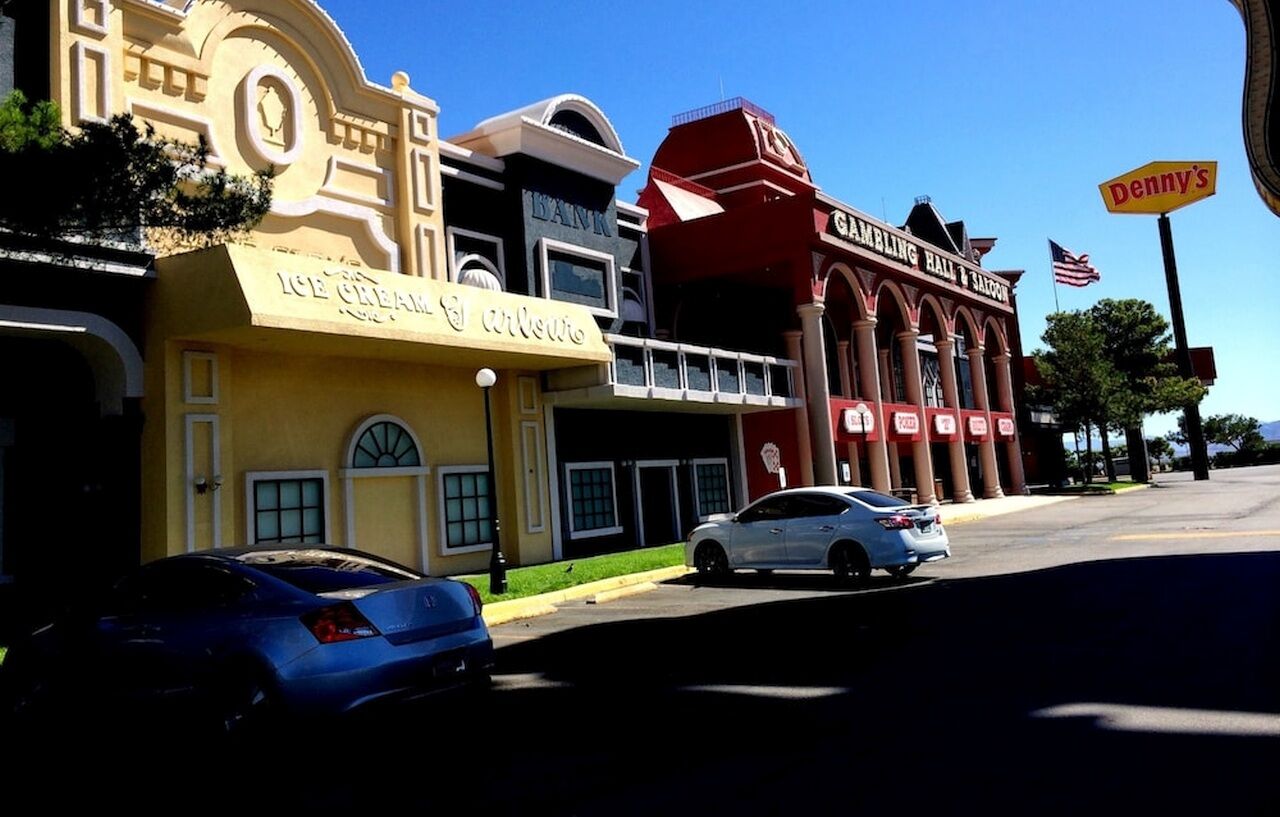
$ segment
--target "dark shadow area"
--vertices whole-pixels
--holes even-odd
[[[1096,561],[1029,573],[899,586],[894,592],[856,592],[734,608],[681,618],[627,620],[566,630],[499,650],[498,672],[532,679],[527,686],[502,686],[480,699],[428,701],[233,745],[169,735],[159,742],[123,728],[111,734],[48,736],[7,755],[6,775],[50,806],[101,795],[128,806],[287,808],[315,812],[393,807],[397,813],[563,814],[567,815],[786,814],[1277,814],[1280,737],[1109,731],[1091,718],[1045,719],[1031,714],[1049,707],[1086,702],[1280,715],[1280,552]],[[772,586],[820,587],[824,576],[751,576]]]
[[[867,581],[859,582],[839,578],[829,571],[762,572],[746,570],[733,572],[725,576],[711,577],[693,573],[663,583],[695,587],[740,588],[750,590],[768,589],[819,592],[846,593],[856,591],[893,589],[933,581],[931,577],[924,573],[899,579],[877,571]]]

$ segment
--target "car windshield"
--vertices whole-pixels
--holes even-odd
[[[247,552],[236,557],[241,563],[286,582],[304,591],[317,594],[423,578],[422,574],[391,562],[352,552],[316,549],[298,550],[266,550]]]
[[[892,508],[910,506],[908,502],[893,496],[870,490],[852,490],[845,493],[851,497],[865,504],[875,507]]]

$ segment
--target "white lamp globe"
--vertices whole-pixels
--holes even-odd
[[[475,380],[476,384],[481,388],[487,389],[495,384],[497,377],[495,372],[489,368],[482,368],[476,373]]]

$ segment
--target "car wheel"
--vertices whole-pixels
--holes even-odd
[[[237,736],[256,734],[269,727],[278,715],[275,697],[269,685],[264,682],[260,673],[244,670],[230,674],[215,691],[214,727],[224,735]]]
[[[716,542],[705,542],[699,545],[695,553],[695,566],[699,574],[707,578],[722,578],[728,575],[730,571],[726,554],[722,547]]]
[[[871,570],[869,560],[861,547],[853,543],[843,543],[834,549],[831,559],[831,566],[837,578],[845,582],[859,584],[865,583],[870,576]]]
[[[916,568],[917,564],[895,565],[886,568],[887,572],[893,577],[897,579],[901,579],[910,575]]]

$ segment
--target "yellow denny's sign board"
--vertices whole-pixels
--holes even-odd
[[[166,299],[187,305],[186,316],[174,330],[197,335],[224,335],[248,328],[284,329],[298,332],[537,356],[577,362],[606,362],[612,357],[593,316],[582,306],[359,267],[352,267],[314,258],[236,245],[226,245],[157,262],[158,278],[167,291]]]
[[[1098,185],[1108,211],[1115,213],[1146,214],[1164,214],[1212,195],[1216,192],[1217,161],[1203,161],[1199,162],[1153,162]]]

